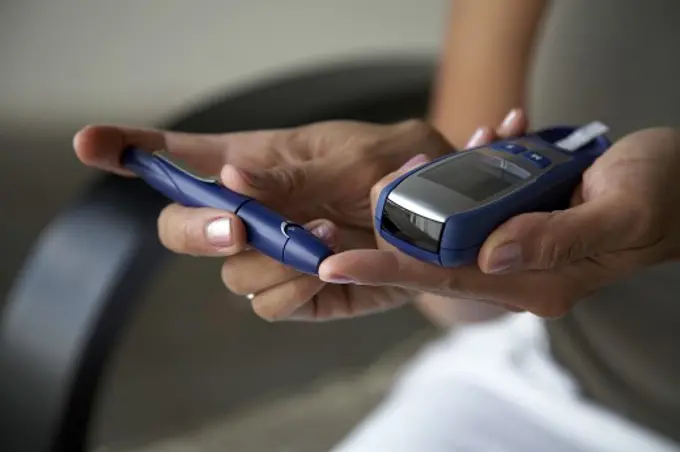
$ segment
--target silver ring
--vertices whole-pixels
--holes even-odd
[[[251,301],[255,298],[255,294],[254,293],[250,293],[246,295],[246,298]]]

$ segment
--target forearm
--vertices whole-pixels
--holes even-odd
[[[512,108],[525,106],[526,87],[534,49],[542,18],[546,9],[547,0],[452,0],[448,28],[440,54],[440,61],[434,88],[430,116],[431,122],[458,148],[463,147],[475,129],[481,125],[497,125]]]
[[[535,41],[539,31],[539,26],[547,4],[547,0],[453,0],[446,39],[442,48],[439,68],[435,84],[430,119],[436,128],[457,148],[462,148],[477,127],[484,125],[498,125],[511,108],[525,107],[525,94]],[[479,322],[502,315],[506,310],[495,306],[470,300],[453,299],[429,294],[423,294],[417,298],[417,305],[424,315],[436,324],[444,327],[459,323]]]

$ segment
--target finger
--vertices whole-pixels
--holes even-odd
[[[342,178],[348,177],[343,171],[342,163],[329,158],[320,158],[299,163],[275,166],[258,170],[239,168],[233,165],[226,165],[222,168],[221,175],[222,183],[227,187],[237,192],[253,198],[282,213],[287,214],[299,210],[304,206],[320,202],[329,203],[342,194],[335,190],[331,190],[327,188],[341,186],[337,182]]]
[[[519,136],[527,132],[528,121],[525,112],[520,109],[515,109],[510,111],[504,120],[495,130],[488,126],[482,126],[477,129],[471,137],[465,147],[467,149],[482,146],[493,142],[500,139],[504,139]]]
[[[333,285],[326,285],[317,278],[310,277],[319,284],[318,291],[311,296],[308,301],[300,304],[301,297],[285,297],[285,293],[306,293],[307,284],[314,285],[311,281],[306,281],[301,277],[310,278],[295,271],[291,277],[284,281],[269,285],[265,290],[253,285],[248,293],[255,293],[253,300],[257,303],[263,302],[261,315],[272,320],[287,320],[310,321],[326,320],[351,317],[361,314],[359,308],[377,310],[389,303],[378,295],[385,291],[380,291],[376,294],[365,293],[364,296],[357,294],[353,294],[352,290],[345,290],[345,286]],[[370,246],[373,242],[371,234],[361,230],[346,229],[333,240],[339,244],[332,247],[337,250],[347,247],[361,247]],[[294,286],[282,289],[280,285],[294,284]],[[267,309],[275,313],[267,315]],[[240,255],[234,259],[242,259]],[[278,301],[274,301],[277,297],[281,297]],[[394,297],[390,297],[389,301],[393,301]]]
[[[552,269],[590,257],[627,248],[635,231],[630,226],[636,222],[636,213],[622,200],[611,197],[607,197],[581,204],[569,209],[550,213],[533,213],[521,215],[509,220],[490,235],[482,247],[478,261],[480,268],[486,273],[502,273],[529,270]]]
[[[354,284],[376,286],[393,286],[443,295],[505,303],[504,297],[508,298],[507,302],[512,302],[523,290],[524,282],[514,278],[486,275],[473,266],[454,268],[444,268],[421,262],[394,249],[374,250],[361,249],[346,251],[329,257],[320,265],[319,278],[324,281],[337,284]]]
[[[301,306],[288,316],[285,320],[306,321],[325,321],[359,317],[386,311],[403,305],[414,298],[407,292],[396,288],[391,290],[379,287],[338,285],[328,284],[309,301]]]
[[[510,111],[499,126],[496,128],[495,132],[498,138],[505,139],[522,135],[525,133],[528,127],[528,117],[523,109],[516,108]]]
[[[325,283],[317,278],[309,275],[301,275],[285,283],[277,285],[257,294],[252,301],[253,309],[257,315],[266,320],[271,321],[275,321],[284,319],[290,316],[302,306],[311,302],[315,295],[324,288]]]
[[[189,208],[173,204],[164,209],[161,213],[158,220],[158,232],[161,243],[167,248],[176,253],[198,256],[226,256],[238,253],[246,247],[246,233],[244,225],[238,217],[228,212],[210,208]]]
[[[470,299],[517,307],[543,317],[560,317],[577,301],[596,288],[603,275],[597,264],[587,261],[558,270],[525,272],[518,274],[486,275],[474,266],[447,269],[420,262],[395,250],[350,250],[330,257],[321,264],[319,271],[320,279],[329,283],[377,286],[393,286],[456,298]]]
[[[290,267],[257,251],[251,250],[232,257],[225,262],[222,268],[222,280],[229,290],[238,295],[244,295],[253,293],[257,294],[278,285],[299,277],[301,273]],[[337,244],[339,240],[339,231],[336,225],[326,220],[316,220],[304,226],[333,249],[337,249]]]
[[[204,135],[165,131],[161,130],[108,126],[88,126],[79,131],[74,138],[74,148],[77,156],[84,164],[120,174],[130,175],[127,171],[121,167],[120,161],[123,150],[132,146],[149,151],[164,150],[185,160],[187,164],[199,171],[214,170],[222,166],[224,156],[223,152],[224,146],[219,135]]]
[[[340,284],[387,285],[418,289],[430,289],[441,285],[444,276],[440,270],[436,267],[419,262],[395,249],[388,249],[374,250],[362,249],[343,252],[329,257],[319,267],[319,278],[326,282]]]
[[[496,140],[497,136],[494,130],[490,127],[486,126],[482,126],[477,129],[466,144],[465,149],[469,149],[485,145],[490,143]]]

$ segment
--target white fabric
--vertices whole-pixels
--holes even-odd
[[[547,338],[541,321],[534,316],[522,314],[464,328],[427,347],[408,367],[382,405],[332,452],[439,452],[470,451],[493,452],[678,452],[680,447],[661,437],[580,398],[577,385],[551,358],[547,351]]]

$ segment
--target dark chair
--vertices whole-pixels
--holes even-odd
[[[45,228],[16,278],[0,320],[0,450],[8,452],[77,452],[85,449],[90,417],[100,380],[118,335],[148,284],[157,274],[168,255],[156,240],[155,218],[167,201],[139,181],[103,175]],[[292,126],[326,119],[352,119],[379,122],[390,122],[423,115],[427,107],[432,69],[430,61],[398,59],[385,62],[363,62],[344,64],[318,71],[299,73],[244,89],[239,93],[215,100],[168,125],[171,129],[195,132],[218,132]],[[418,328],[423,321],[413,312],[404,328]],[[394,321],[375,316],[363,328],[380,328],[382,322]]]

